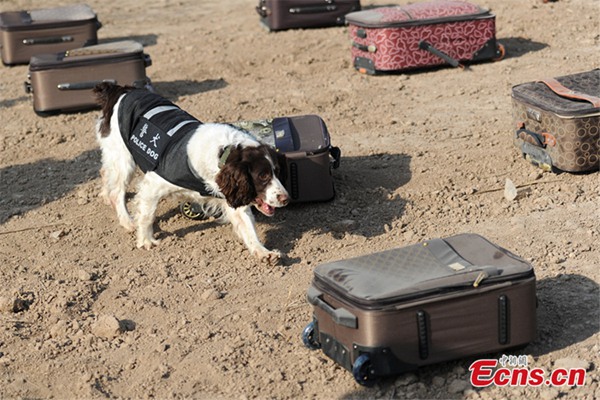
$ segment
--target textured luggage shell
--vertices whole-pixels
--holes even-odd
[[[524,157],[544,169],[577,172],[600,171],[600,69],[589,71],[516,85],[512,89],[513,116],[516,129],[513,135],[513,141]]]
[[[312,28],[344,25],[345,21],[344,16],[348,13],[362,9],[359,0],[259,0],[259,5],[255,8],[261,17],[261,23],[269,29],[273,31],[296,28]]]
[[[0,13],[0,53],[4,64],[8,65],[28,63],[33,55],[44,53],[53,53],[95,44],[97,43],[97,31],[101,25],[98,20],[96,15],[90,7],[84,4],[77,4],[68,6],[28,11],[10,11]]]
[[[286,168],[284,182],[293,202],[306,202],[327,201],[333,199],[335,195],[334,184],[330,169],[339,167],[340,149],[331,145],[329,132],[324,121],[318,115],[301,115],[303,116],[280,117],[269,120],[244,122],[232,124],[254,135],[258,140],[274,147],[285,156]]]
[[[437,66],[447,63],[458,67],[458,62],[471,61],[479,61],[500,58],[504,55],[504,48],[496,43],[495,30],[495,15],[488,10],[464,1],[443,0],[388,7],[380,7],[348,14],[345,19],[349,25],[349,32],[352,43],[351,51],[355,68],[361,72],[372,74],[379,72],[399,71],[416,68]],[[428,47],[434,48],[428,51]]]
[[[29,68],[29,80],[26,84],[26,91],[33,93],[33,108],[38,114],[76,111],[92,109],[98,107],[96,100],[92,92],[94,86],[103,81],[111,81],[121,85],[129,85],[137,87],[144,87],[149,85],[149,80],[146,76],[146,67],[151,64],[150,57],[143,52],[143,47],[140,43],[130,40],[126,40],[70,50],[66,52],[33,56]]]
[[[475,234],[462,234],[443,239],[436,239],[405,247],[321,265],[315,269],[313,282],[307,294],[308,300],[314,307],[314,320],[307,328],[304,339],[309,347],[322,349],[325,354],[353,373],[360,384],[368,384],[381,377],[415,369],[421,366],[468,356],[495,352],[527,344],[534,339],[536,332],[536,311],[535,278],[532,266],[521,258]],[[366,358],[369,367],[367,372],[360,370]]]

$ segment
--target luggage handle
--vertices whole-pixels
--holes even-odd
[[[91,81],[72,83],[60,83],[56,86],[60,90],[85,90],[92,89],[98,84],[105,82],[116,84],[117,82],[116,80],[108,79],[107,80]]]
[[[352,41],[352,46],[362,51],[371,53],[375,53],[377,50],[377,49],[375,45],[365,45]]]
[[[263,18],[267,18],[270,13],[269,9],[266,7],[265,0],[259,0],[259,5],[255,7],[256,12]]]
[[[25,45],[51,44],[70,42],[74,40],[73,36],[67,36],[62,36],[43,38],[37,38],[23,39],[22,43]]]
[[[596,108],[600,108],[600,98],[595,96],[575,91],[564,86],[557,80],[553,78],[547,78],[540,81],[546,85],[552,91],[559,96],[571,99],[577,100],[586,101],[592,104]]]
[[[330,154],[333,159],[332,164],[331,164],[333,169],[335,169],[339,168],[341,157],[341,152],[340,148],[335,146],[331,146],[329,150]]]
[[[444,60],[453,67],[459,67],[463,69],[467,68],[457,60],[453,58],[447,54],[436,48],[426,41],[421,39],[418,44],[419,49],[427,51]]]
[[[328,5],[307,6],[293,7],[289,9],[289,14],[307,14],[327,12],[337,11],[337,6],[332,4],[326,4]]]
[[[556,138],[549,133],[545,132],[539,133],[528,130],[524,128],[519,128],[516,132],[516,138],[520,139],[528,143],[537,147],[544,148],[548,146],[554,147],[556,144]]]
[[[322,299],[323,293],[313,286],[310,286],[307,292],[307,298],[310,303],[326,312],[330,316],[336,324],[355,329],[357,328],[357,317],[344,308],[335,309]]]

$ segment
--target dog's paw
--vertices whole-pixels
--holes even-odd
[[[273,250],[271,251],[267,250],[265,251],[261,251],[257,254],[261,262],[266,263],[272,266],[276,265],[281,261],[282,255],[278,250]]]
[[[120,220],[120,224],[127,232],[131,232],[135,231],[136,227],[135,222],[130,218],[124,218]]]
[[[160,242],[160,240],[152,238],[138,238],[137,243],[137,248],[144,248],[149,251],[152,247],[158,245]]]

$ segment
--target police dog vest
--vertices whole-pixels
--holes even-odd
[[[201,122],[166,99],[158,95],[142,89],[136,89],[127,93],[121,101],[118,112],[119,127],[123,138],[136,163],[143,172],[153,171],[172,184],[196,191],[205,196],[212,195],[207,190],[203,179],[196,175],[190,166],[186,148],[192,133],[197,129]]]

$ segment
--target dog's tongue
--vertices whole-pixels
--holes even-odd
[[[259,198],[257,198],[256,201],[259,208],[264,214],[269,216],[273,215],[275,211],[274,207],[270,206],[270,205],[263,201]]]

